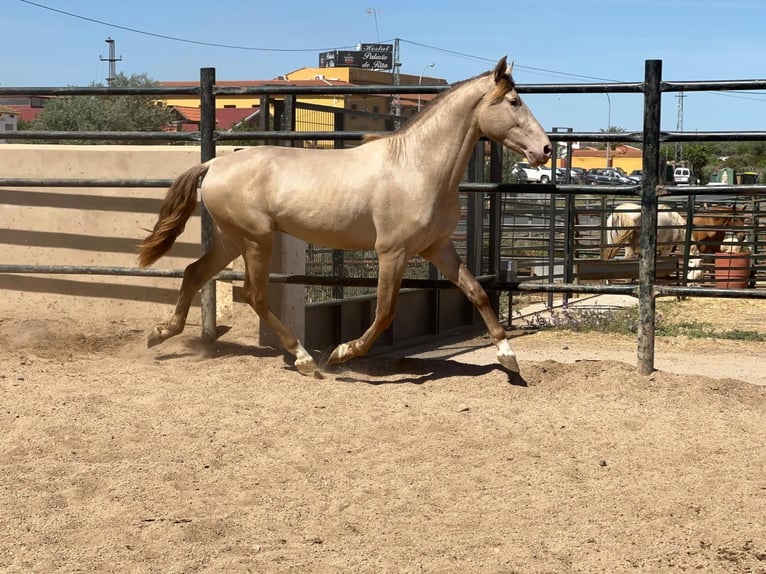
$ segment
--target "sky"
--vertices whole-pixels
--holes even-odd
[[[642,82],[646,59],[662,59],[664,81],[766,79],[766,0],[560,0],[554,3],[537,0],[474,1],[342,0],[268,2],[261,0],[213,2],[167,0],[116,2],[105,0],[1,0],[4,27],[0,39],[0,85],[29,87],[105,85],[108,71],[106,38],[115,40],[118,73],[145,74],[157,81],[198,80],[201,67],[215,67],[217,81],[271,79],[300,68],[317,66],[320,51],[354,48],[358,43],[392,42],[399,38],[401,73],[442,78],[452,83],[490,70],[502,55],[513,61],[516,84],[615,82]],[[678,94],[662,95],[662,130],[694,131],[766,130],[766,90],[718,93],[688,92],[683,99],[683,114],[679,114]],[[546,129],[566,127],[580,132],[601,131],[611,125],[630,131],[641,131],[643,115],[641,94],[528,94],[524,99]]]

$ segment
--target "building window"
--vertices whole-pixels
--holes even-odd
[[[226,104],[222,107],[225,109],[229,109],[236,108],[236,105],[232,104]]]

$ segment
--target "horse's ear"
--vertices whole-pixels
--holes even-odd
[[[494,80],[496,84],[499,84],[506,80],[508,72],[507,67],[507,56],[503,56],[498,62],[494,70]]]

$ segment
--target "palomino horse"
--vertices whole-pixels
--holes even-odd
[[[636,259],[640,235],[641,215],[641,207],[634,203],[621,203],[607,219],[606,223],[607,235],[607,245],[602,252],[603,259],[613,259],[620,247],[624,247],[624,259]],[[674,250],[682,251],[685,241],[686,220],[677,212],[666,206],[660,206],[658,211],[657,234],[657,249],[660,256],[669,256]],[[690,280],[698,280],[702,278],[703,272],[701,267],[702,263],[696,245],[690,245],[689,269],[686,276]]]
[[[493,71],[456,84],[400,130],[351,149],[327,150],[261,146],[217,158],[185,171],[169,188],[153,231],[141,244],[138,263],[143,267],[153,263],[168,251],[197,206],[197,183],[204,176],[200,195],[216,226],[212,247],[198,260],[186,268],[173,316],[164,324],[156,326],[148,338],[150,347],[182,332],[192,298],[205,283],[241,253],[245,258],[245,298],[263,321],[275,330],[285,348],[296,357],[295,366],[303,374],[319,374],[314,360],[288,328],[270,311],[266,298],[274,233],[279,230],[311,243],[339,249],[375,249],[380,263],[374,323],[357,339],[337,346],[329,358],[329,363],[339,363],[367,353],[379,334],[391,324],[406,263],[418,254],[435,265],[446,278],[458,286],[479,311],[498,350],[498,362],[514,373],[520,369],[504,330],[490,306],[485,291],[461,261],[450,238],[460,218],[458,187],[478,139],[483,135],[524,155],[531,165],[545,164],[551,154],[551,144],[544,130],[519,97],[504,56]]]

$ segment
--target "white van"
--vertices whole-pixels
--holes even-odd
[[[674,170],[673,179],[676,184],[693,184],[692,178],[694,178],[690,169],[686,167],[676,167]]]

